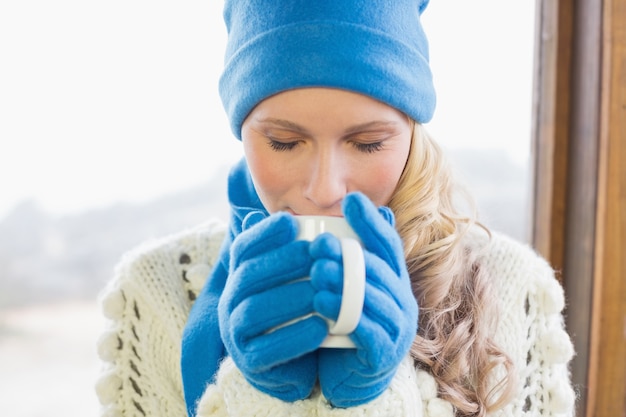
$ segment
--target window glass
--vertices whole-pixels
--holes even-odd
[[[530,205],[530,155],[534,22],[534,1],[505,2],[497,0],[484,0],[469,2],[462,0],[431,1],[423,17],[425,31],[429,35],[431,64],[438,96],[438,103],[434,118],[426,127],[443,148],[447,150],[459,177],[475,198],[481,219],[487,226],[525,241],[529,239]]]
[[[137,1],[31,0],[0,3],[0,224],[0,386],[5,414],[42,415],[60,409],[65,417],[96,415],[100,406],[92,388],[100,367],[94,349],[103,324],[96,298],[123,253],[147,239],[171,233],[216,216],[226,219],[225,172],[241,155],[240,143],[233,139],[216,90],[222,66],[225,37],[221,1]],[[501,0],[432,0],[423,18],[431,47],[431,60],[438,96],[438,108],[427,128],[450,155],[459,176],[475,196],[484,224],[523,240],[527,239],[532,57],[534,5],[532,1],[505,2]],[[67,394],[72,393],[70,408]]]

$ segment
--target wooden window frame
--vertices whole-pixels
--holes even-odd
[[[591,417],[626,417],[626,0],[537,0],[533,113],[533,159],[534,163],[532,241],[535,247],[557,270],[565,290],[567,303],[566,324],[573,339],[577,354],[572,364],[572,377],[579,396],[576,415]]]

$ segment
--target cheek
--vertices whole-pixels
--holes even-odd
[[[280,197],[285,194],[289,187],[289,182],[287,179],[292,177],[285,174],[285,170],[280,162],[263,152],[250,149],[246,149],[245,154],[249,169],[251,175],[258,195],[266,209],[270,212],[274,212],[278,210]]]
[[[366,175],[360,177],[364,180],[361,187],[366,195],[377,205],[386,205],[391,198],[399,181],[404,165],[384,164],[371,166]]]
[[[367,164],[362,164],[366,168],[357,176],[358,180],[356,187],[359,191],[363,192],[377,205],[387,205],[393,195],[404,169],[408,156],[408,148],[391,154],[383,155]]]

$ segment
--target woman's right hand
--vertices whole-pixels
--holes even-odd
[[[249,383],[261,391],[285,401],[295,401],[309,396],[317,379],[317,350],[327,333],[327,323],[321,318],[313,314],[313,299],[316,292],[307,278],[313,261],[309,254],[309,242],[295,240],[298,228],[296,221],[289,213],[278,213],[266,217],[261,211],[248,214],[243,223],[243,232],[235,238],[231,248],[231,259],[229,276],[219,302],[218,313],[221,337],[229,354]]]
[[[366,286],[363,310],[358,326],[350,336],[355,345],[356,349],[322,349],[319,354],[319,379],[322,392],[332,405],[338,407],[351,407],[367,403],[382,394],[389,386],[398,368],[409,352],[417,331],[418,317],[418,306],[413,294],[405,260],[402,240],[395,228],[395,219],[391,210],[386,207],[377,208],[363,193],[350,193],[343,200],[343,209],[345,217],[363,243],[366,272]],[[340,243],[335,237],[322,235],[311,244],[310,252],[315,261],[311,271],[312,283],[319,292],[314,306],[321,315],[331,320],[336,320],[341,306],[343,284],[343,269]]]

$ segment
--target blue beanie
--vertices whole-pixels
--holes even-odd
[[[337,88],[361,93],[385,103],[401,111],[419,123],[427,123],[432,117],[435,105],[435,95],[428,55],[428,43],[420,22],[420,16],[430,0],[225,0],[224,17],[228,32],[225,66],[219,85],[220,95],[235,136],[241,140],[241,127],[245,118],[259,102],[282,91],[304,87],[322,87]]]

